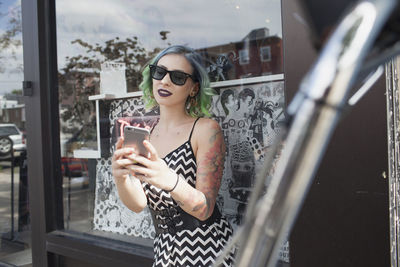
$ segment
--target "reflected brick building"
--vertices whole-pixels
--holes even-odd
[[[197,50],[207,58],[206,66],[210,76],[211,81],[219,81],[255,77],[267,75],[283,73],[282,54],[282,38],[278,36],[270,36],[268,28],[261,28],[253,30],[240,41],[201,49]]]

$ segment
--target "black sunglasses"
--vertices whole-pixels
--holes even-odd
[[[169,73],[171,81],[176,85],[180,86],[185,84],[188,77],[189,77],[194,81],[195,81],[194,77],[191,75],[181,71],[169,71],[166,69],[160,66],[154,65],[149,65],[151,76],[153,79],[158,80],[162,80],[165,76],[168,72]]]

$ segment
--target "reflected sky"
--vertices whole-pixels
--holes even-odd
[[[167,42],[174,44],[184,44],[196,48],[202,48],[219,45],[242,40],[251,30],[266,27],[270,30],[270,35],[282,36],[281,23],[280,0],[254,0],[250,1],[244,0],[176,0],[172,1],[164,0],[153,1],[143,0],[56,0],[57,12],[58,61],[60,69],[65,63],[65,57],[85,52],[76,45],[71,45],[71,41],[79,38],[91,44],[102,44],[106,41],[118,37],[123,40],[128,37],[137,36],[142,46],[148,49],[167,46]],[[168,31],[167,40],[161,40],[159,31]]]
[[[122,40],[128,37],[137,36],[142,46],[148,49],[167,46],[167,43],[188,45],[194,48],[202,48],[240,41],[253,29],[267,27],[272,35],[282,36],[280,0],[201,0],[161,0],[155,1],[137,0],[56,0],[57,24],[58,64],[60,69],[65,65],[65,56],[73,56],[79,54],[85,54],[85,50],[76,45],[70,44],[73,40],[80,39],[91,44],[101,44],[118,36]],[[9,57],[11,50],[1,50],[2,55],[7,55],[7,64],[5,72],[0,73],[0,95],[15,89],[20,89],[24,74],[17,67],[22,64],[22,46],[15,50],[15,58]],[[1,0],[0,11],[3,15],[0,19],[0,34],[6,30],[9,11],[16,7],[20,7],[20,0]],[[161,40],[159,31],[168,31],[167,40]]]

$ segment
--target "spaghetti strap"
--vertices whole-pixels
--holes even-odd
[[[189,139],[188,140],[190,143],[192,135],[194,130],[194,128],[197,122],[200,118],[201,117],[198,117],[193,124],[192,129],[190,133]]]
[[[160,118],[157,118],[156,122],[152,125],[152,127],[150,131],[150,133],[151,135],[155,127],[158,123]]]

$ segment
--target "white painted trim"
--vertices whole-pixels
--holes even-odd
[[[213,82],[210,84],[212,88],[219,88],[224,87],[241,85],[257,83],[266,82],[270,82],[275,81],[284,80],[284,74],[274,74],[276,75],[271,75],[255,77],[239,79],[225,81],[217,82]]]
[[[100,125],[100,115],[99,104],[99,100],[96,100],[95,105],[96,103],[96,125],[97,143],[97,150],[99,153],[99,157],[101,157],[101,146]]]
[[[78,158],[93,159],[101,158],[101,152],[98,150],[87,150],[82,149],[78,150],[73,150],[74,158]]]
[[[101,94],[89,96],[89,98],[88,99],[92,101],[95,100],[109,100],[126,98],[139,97],[143,95],[142,91],[138,91],[136,92],[132,92],[121,94]]]

